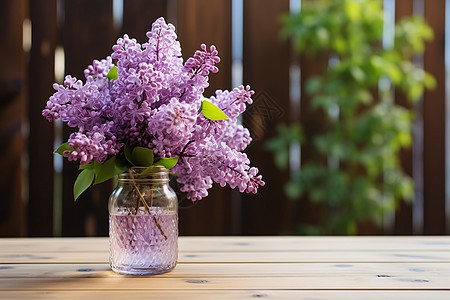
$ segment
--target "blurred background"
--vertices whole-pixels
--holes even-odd
[[[246,151],[253,165],[258,167],[266,184],[256,195],[241,194],[228,188],[214,187],[206,199],[193,203],[180,194],[180,235],[369,234],[450,234],[449,117],[447,73],[449,65],[449,1],[401,0],[333,1],[293,0],[78,0],[2,0],[0,35],[1,66],[0,85],[0,236],[106,236],[108,232],[107,200],[113,188],[113,181],[92,187],[74,203],[72,189],[78,172],[77,165],[51,153],[70,135],[71,130],[58,123],[50,124],[40,114],[52,92],[52,84],[63,80],[65,73],[83,79],[83,70],[95,59],[101,59],[111,54],[116,39],[126,33],[143,44],[154,20],[161,16],[176,26],[184,60],[192,55],[201,43],[217,45],[221,59],[219,73],[210,75],[210,86],[204,94],[209,97],[217,89],[229,89],[241,84],[249,84],[255,92],[254,102],[241,120],[255,139]]]

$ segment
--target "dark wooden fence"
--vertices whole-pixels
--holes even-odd
[[[209,94],[216,89],[230,89],[232,76],[232,0],[124,0],[122,27],[114,26],[113,0],[3,0],[0,15],[0,51],[1,55],[0,92],[0,236],[51,236],[56,233],[65,236],[108,235],[107,198],[112,188],[111,183],[104,183],[91,189],[74,204],[72,198],[72,186],[78,171],[75,165],[64,161],[62,179],[55,175],[52,153],[55,138],[65,140],[71,132],[67,127],[61,133],[41,116],[41,111],[52,92],[52,84],[55,80],[55,48],[63,47],[65,55],[65,73],[82,78],[82,70],[96,58],[102,58],[110,54],[114,40],[125,32],[143,42],[152,22],[160,15],[175,24],[185,58],[193,53],[203,43],[217,45],[222,60],[219,73],[211,76]],[[206,199],[193,204],[183,199],[180,204],[180,234],[281,234],[291,232],[295,222],[314,219],[314,211],[308,210],[308,205],[290,202],[284,195],[282,187],[289,175],[280,171],[274,166],[272,154],[264,150],[263,142],[275,134],[275,124],[280,121],[289,122],[293,115],[289,91],[291,62],[299,59],[292,53],[289,42],[279,39],[280,28],[279,15],[289,11],[289,0],[243,0],[243,83],[251,85],[260,98],[264,127],[258,129],[256,141],[247,149],[253,165],[259,166],[267,185],[256,195],[242,195],[228,189],[214,188]],[[435,90],[425,92],[423,104],[423,210],[414,219],[412,204],[402,204],[396,214],[394,226],[386,229],[385,234],[444,234],[450,231],[445,212],[445,72],[444,55],[445,1],[423,1],[425,18],[434,29],[435,37],[427,46],[423,59],[425,69],[436,77],[438,84]],[[413,0],[395,0],[396,19],[413,14]],[[300,60],[302,80],[313,74],[318,67],[316,62]],[[402,154],[402,163],[407,173],[412,174],[412,152],[406,149]],[[24,49],[23,34],[24,22],[31,25],[31,47]],[[396,100],[403,105],[407,105],[403,95],[397,95]],[[301,111],[305,112],[309,101],[301,101]],[[275,102],[276,106],[267,107],[265,100]],[[62,195],[62,203],[56,201],[58,193]]]

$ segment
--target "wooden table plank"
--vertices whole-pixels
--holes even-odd
[[[450,251],[407,251],[403,250],[394,252],[390,251],[376,251],[372,252],[368,251],[364,252],[356,251],[339,251],[333,252],[315,251],[264,252],[179,252],[179,262],[204,263],[277,263],[288,262],[292,263],[329,262],[339,263],[344,262],[348,263],[365,262],[423,262],[434,263],[432,262],[446,263],[450,263]],[[101,252],[39,252],[35,253],[31,248],[26,251],[18,252],[0,253],[0,264],[12,264],[27,263],[31,264],[40,263],[80,263],[84,264],[89,263],[108,263],[109,255],[108,249]]]
[[[257,297],[282,299],[450,299],[450,237],[426,237],[179,237],[179,263],[172,272],[153,276],[130,276],[117,274],[111,271],[108,262],[108,238],[55,238],[29,239],[0,239],[0,299],[107,299],[129,298],[136,299],[245,299]]]
[[[450,236],[423,236],[419,237],[405,236],[307,236],[285,236],[263,237],[251,237],[241,236],[239,237],[181,237],[180,242],[180,248],[184,251],[250,251],[254,252],[267,251],[297,251],[320,250],[329,252],[332,251],[341,251],[352,250],[356,251],[393,250],[450,250]]]
[[[337,262],[408,262],[449,262],[450,255],[450,251],[399,251],[394,252],[388,251],[376,251],[372,252],[368,251],[364,252],[358,251],[347,251],[343,252],[337,251],[333,252],[307,251],[285,252],[218,252],[202,253],[198,252],[186,253],[180,253],[180,262],[246,262],[267,262],[271,263],[276,262]]]
[[[181,236],[179,240],[179,252],[212,252],[217,251],[224,252],[244,251],[253,252],[276,251],[339,251],[352,250],[356,251],[393,250],[429,250],[450,251],[450,236],[374,236],[342,236],[330,237],[314,236],[310,237],[288,236],[255,237],[241,236],[234,237],[230,236],[220,237],[195,237]],[[98,238],[31,238],[27,239],[15,238],[0,238],[0,252],[20,251],[27,248],[36,253],[39,252],[52,250],[56,252],[72,252],[79,251],[84,252],[103,251],[109,247],[108,238],[102,237]]]
[[[215,278],[221,277],[225,278],[232,277],[262,277],[266,276],[287,277],[293,276],[302,277],[316,277],[326,275],[349,277],[356,275],[370,277],[394,277],[398,278],[415,276],[431,278],[450,278],[450,264],[434,263],[356,263],[352,264],[318,263],[225,263],[179,263],[173,271],[155,276],[153,277],[163,277],[180,278],[185,277],[206,278],[210,277]],[[0,266],[0,278],[97,278],[125,277],[123,275],[114,273],[108,264],[9,264]]]
[[[15,278],[0,278],[0,290],[46,290],[50,291],[67,290],[185,290],[238,290],[242,289],[251,290],[267,289],[272,290],[310,290],[314,289],[329,290],[444,290],[450,290],[450,278],[425,276],[391,277],[353,276],[344,277],[335,275],[324,274],[320,277],[306,276],[296,276],[284,277],[270,276],[257,278],[253,277],[208,277],[204,279],[186,277],[174,278],[168,277],[164,278],[155,276],[150,278],[124,276],[120,277],[78,278],[23,278],[19,280]]]
[[[115,290],[113,291],[2,291],[2,296],[6,299],[33,299],[37,300],[46,299],[50,300],[57,299],[78,300],[82,299],[111,300],[116,300],[131,299],[135,300],[158,299],[164,300],[171,299],[188,299],[209,300],[232,299],[236,300],[261,298],[266,299],[296,299],[325,300],[329,299],[338,300],[351,300],[355,299],[364,300],[385,300],[396,299],[419,300],[429,299],[440,300],[446,300],[450,299],[450,291],[341,291],[325,291],[321,290],[301,291],[296,291],[284,290],[280,291],[268,290],[226,290],[204,291],[193,290],[177,291],[160,291],[156,290],[150,291],[119,291]]]

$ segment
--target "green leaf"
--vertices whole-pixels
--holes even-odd
[[[153,164],[156,165],[164,166],[166,169],[170,169],[172,168],[177,164],[179,157],[177,156],[178,157],[166,158],[161,158]]]
[[[117,80],[118,78],[118,72],[117,74],[118,68],[115,66],[113,66],[106,76],[107,79],[112,80],[112,79]]]
[[[152,165],[154,161],[154,157],[153,150],[149,149],[150,148],[139,147],[135,147],[133,150],[131,155],[132,159],[132,163],[137,166],[140,166],[147,167]]]
[[[293,200],[299,199],[302,196],[303,192],[302,188],[297,182],[289,181],[284,187],[284,189],[289,198]]]
[[[351,66],[349,70],[353,78],[356,82],[361,83],[366,79],[366,75],[364,71],[359,67],[355,65],[353,66]]]
[[[63,153],[66,151],[71,151],[76,150],[73,147],[69,146],[69,142],[65,142],[67,143],[64,143],[57,148],[54,152],[55,153],[59,154],[63,156],[68,157]]]
[[[285,170],[289,165],[289,149],[290,148],[286,147],[274,153],[274,157],[275,163],[280,169]]]
[[[160,169],[155,166],[162,166],[166,168],[166,169],[170,169],[174,167],[178,161],[179,157],[175,157],[171,158],[158,158],[158,160],[152,165],[147,168],[142,172],[141,171],[140,175],[145,175],[151,172],[157,171]]]
[[[100,163],[96,166],[95,171],[95,178],[94,185],[97,184],[101,183],[108,180],[112,178],[116,175],[115,170],[115,164],[116,158],[117,157],[113,156],[101,164]]]
[[[94,185],[101,183],[110,179],[117,175],[122,173],[127,170],[131,166],[125,160],[115,157],[117,156],[113,156],[101,164],[96,162],[95,167],[95,178]]]
[[[91,185],[94,179],[94,169],[90,168],[92,169],[86,169],[81,172],[78,176],[74,184],[73,193],[74,191],[74,200],[76,201],[79,196]]]
[[[126,160],[132,164],[133,164],[132,157],[132,149],[129,144],[128,142],[127,142],[124,147],[124,153]]]
[[[94,162],[90,162],[90,163],[82,165],[79,166],[79,170],[90,169],[94,169]]]
[[[437,83],[436,84],[436,79],[430,74],[429,73],[425,73],[424,84],[428,89],[433,89],[435,88]]]
[[[228,119],[228,116],[218,107],[214,104],[207,100],[203,100],[201,106],[200,110],[206,118],[210,119],[211,120],[221,120]]]
[[[94,173],[96,177],[100,171],[101,167],[101,163],[98,162],[94,160],[95,161],[92,161],[94,168]]]
[[[115,175],[121,174],[129,169],[131,165],[126,160],[116,157],[115,163],[115,167],[114,169]]]
[[[308,80],[306,83],[306,90],[309,95],[313,95],[315,93],[319,92],[322,87],[322,80],[321,78],[316,76],[309,79]]]
[[[158,172],[159,169],[153,165],[152,165],[148,167],[138,175],[144,175],[148,174],[152,172]]]

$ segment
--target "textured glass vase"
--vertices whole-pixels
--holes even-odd
[[[155,166],[147,175],[140,175],[146,168],[133,167],[129,171],[118,176],[118,185],[112,193],[109,200],[109,230],[110,252],[110,264],[113,271],[124,274],[145,275],[162,273],[172,270],[176,265],[178,254],[178,203],[176,194],[169,185],[168,170],[163,167]]]

